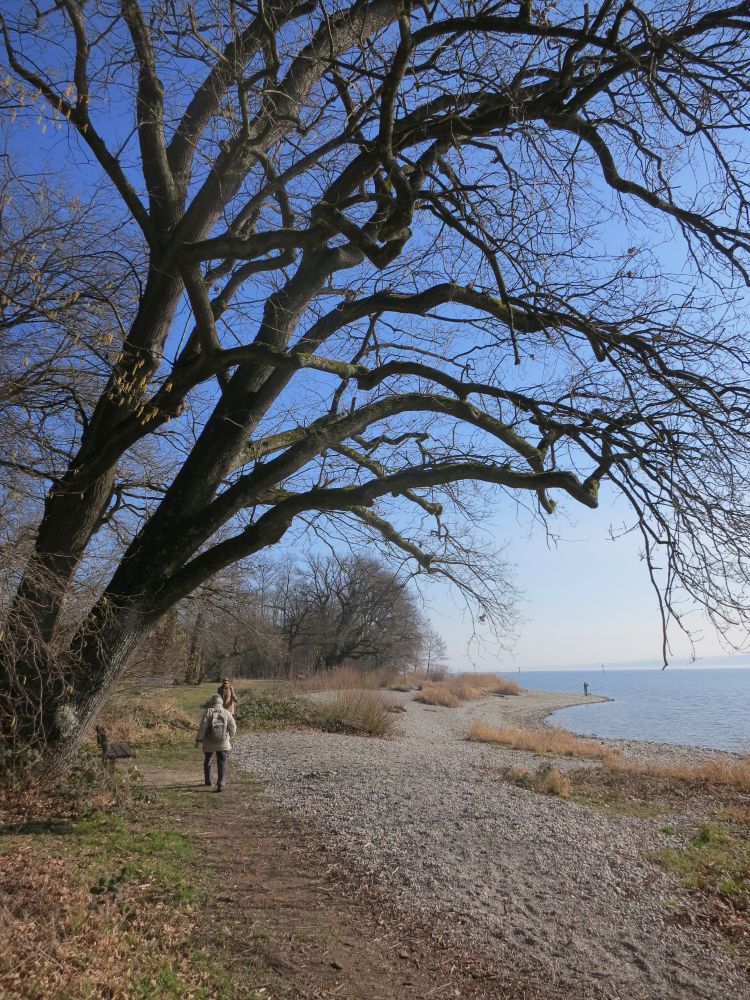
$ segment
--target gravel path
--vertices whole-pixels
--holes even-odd
[[[550,711],[582,701],[578,696],[531,691],[514,698],[489,698],[451,710],[419,705],[408,695],[390,695],[405,704],[407,713],[397,716],[401,735],[387,741],[312,732],[257,733],[237,739],[235,759],[266,781],[272,797],[319,828],[342,860],[370,880],[386,886],[408,906],[445,912],[503,962],[541,966],[551,981],[568,989],[572,999],[726,1000],[729,996],[750,1000],[750,983],[721,952],[708,946],[699,935],[666,923],[667,902],[680,896],[676,884],[647,856],[665,843],[660,821],[606,816],[598,810],[520,789],[498,778],[497,769],[508,765],[533,766],[534,755],[467,742],[462,738],[473,720],[538,726]],[[623,750],[642,756],[649,748],[631,741],[618,741]],[[683,760],[690,750],[659,747]]]

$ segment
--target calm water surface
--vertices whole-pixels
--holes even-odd
[[[555,712],[549,721],[582,735],[596,735],[607,738],[635,739],[738,751],[750,751],[750,668],[709,668],[695,669],[669,669],[617,670],[526,671],[511,675],[524,687],[531,689],[583,693],[583,681],[588,681],[590,693],[609,696],[613,702],[576,706]]]

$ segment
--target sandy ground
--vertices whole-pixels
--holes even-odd
[[[419,705],[409,695],[391,694],[407,708],[398,718],[401,734],[393,740],[374,740],[313,732],[264,733],[240,737],[235,750],[239,763],[265,780],[270,794],[319,833],[334,854],[364,881],[385,890],[404,907],[449,918],[491,956],[512,966],[534,967],[572,998],[724,1000],[730,996],[750,1000],[750,983],[729,959],[696,931],[677,927],[666,918],[681,890],[652,857],[667,841],[662,831],[665,820],[606,815],[597,809],[519,789],[500,778],[499,769],[509,766],[533,767],[539,761],[530,754],[465,742],[465,732],[477,718],[492,724],[540,725],[552,710],[583,702],[583,696],[528,691],[518,697],[488,698],[451,710]],[[617,741],[621,748],[638,756],[671,754],[682,760],[693,751]],[[577,760],[560,766],[582,766]]]

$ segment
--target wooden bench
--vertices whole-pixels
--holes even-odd
[[[135,758],[135,753],[131,751],[127,744],[123,742],[110,742],[105,728],[98,725],[95,727],[97,744],[101,751],[103,762],[113,767],[118,759],[122,759]]]

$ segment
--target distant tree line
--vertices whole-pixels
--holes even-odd
[[[389,666],[401,672],[421,667],[431,672],[445,666],[445,644],[420,611],[408,586],[396,573],[375,560],[356,555],[313,557],[298,565],[291,562],[267,566],[251,579],[236,568],[171,609],[134,657],[130,674],[166,674],[189,684],[220,675],[239,677],[297,677],[320,673],[344,665],[366,672]]]

